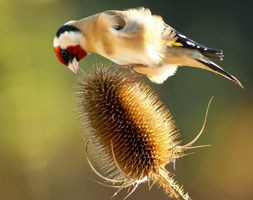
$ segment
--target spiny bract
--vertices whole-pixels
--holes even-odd
[[[96,65],[92,72],[86,74],[83,72],[78,76],[77,91],[78,109],[84,133],[87,140],[86,151],[87,160],[94,172],[112,186],[119,189],[116,193],[122,189],[128,187],[133,187],[128,196],[137,188],[138,184],[147,181],[148,183],[154,182],[163,187],[166,193],[171,197],[177,198],[190,199],[188,195],[184,193],[182,188],[174,181],[170,172],[166,170],[165,165],[182,156],[184,151],[191,148],[192,142],[183,146],[179,146],[177,139],[179,135],[175,128],[174,122],[168,110],[148,86],[134,79],[133,74],[117,69],[117,66],[108,68],[102,65]],[[89,159],[88,154],[90,155],[100,164],[103,175],[96,170]]]

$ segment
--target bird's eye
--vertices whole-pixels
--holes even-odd
[[[61,49],[60,52],[61,57],[64,61],[65,64],[68,64],[74,57],[74,55],[70,54],[68,50],[66,49]]]
[[[61,49],[60,54],[61,52],[62,57],[67,57],[68,55],[68,51],[65,49]]]

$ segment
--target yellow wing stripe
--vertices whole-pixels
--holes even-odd
[[[183,46],[183,44],[179,42],[174,42],[173,41],[172,46],[179,47]]]

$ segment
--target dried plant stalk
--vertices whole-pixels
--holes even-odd
[[[82,123],[83,131],[87,140],[86,153],[87,159],[93,171],[112,187],[118,188],[116,194],[122,189],[128,187],[133,187],[126,198],[135,190],[140,183],[147,181],[150,186],[152,182],[163,187],[165,191],[170,197],[187,199],[191,199],[173,179],[173,175],[164,167],[169,163],[173,162],[178,158],[184,155],[184,151],[188,149],[193,148],[192,145],[202,133],[204,126],[196,138],[188,144],[180,147],[177,140],[179,134],[175,127],[174,122],[168,110],[150,88],[146,85],[135,80],[132,73],[120,70],[116,67],[112,67],[108,68],[102,65],[97,65],[92,72],[88,74],[82,73],[78,75],[78,90],[77,94],[79,115]],[[103,175],[96,170],[89,158],[87,153],[92,154],[92,157],[100,164]]]

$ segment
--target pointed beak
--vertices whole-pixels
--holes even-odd
[[[78,65],[79,63],[75,57],[74,57],[72,61],[68,64],[68,68],[76,75],[78,70]]]

